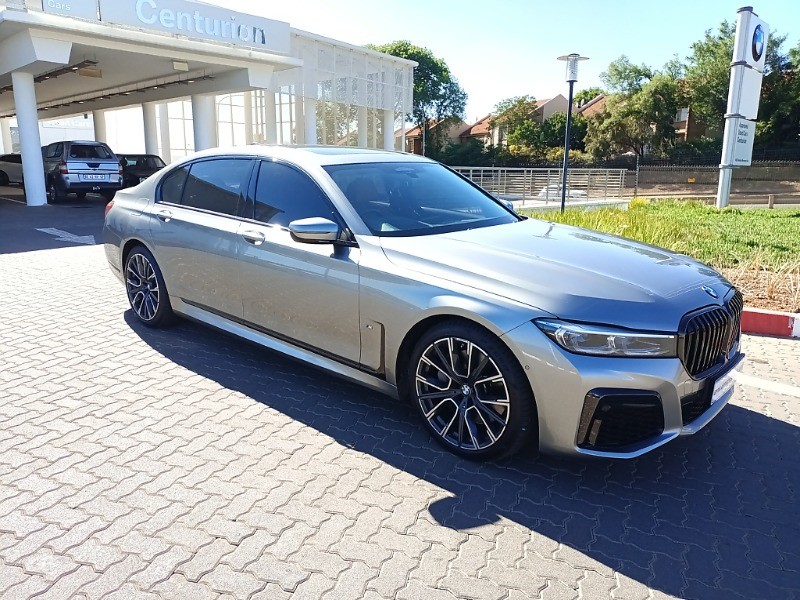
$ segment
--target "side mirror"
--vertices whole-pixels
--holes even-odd
[[[319,217],[312,217],[310,218],[300,219],[290,222],[288,226],[292,238],[297,242],[313,244],[325,244],[334,243],[339,240],[340,230],[339,225],[327,219]]]

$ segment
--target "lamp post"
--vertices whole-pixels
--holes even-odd
[[[569,93],[567,119],[566,125],[562,179],[561,202],[561,212],[563,213],[565,209],[570,142],[570,138],[572,118],[572,111],[574,84],[577,80],[578,61],[588,60],[588,57],[583,57],[576,53],[571,54],[558,57],[559,61],[566,61],[566,80],[569,84]]]

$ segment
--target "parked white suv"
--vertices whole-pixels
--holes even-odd
[[[22,184],[23,180],[21,155],[16,153],[1,155],[0,158],[0,185],[7,185],[10,183],[15,183]]]

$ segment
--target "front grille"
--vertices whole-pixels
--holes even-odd
[[[664,419],[661,398],[657,393],[648,391],[615,389],[596,389],[587,394],[585,401],[578,433],[578,447],[596,450],[618,451],[660,435],[664,429]]]
[[[679,347],[679,355],[687,371],[693,376],[704,372],[718,364],[722,363],[739,337],[743,304],[743,298],[740,292],[736,291],[732,298],[728,301],[724,307],[717,307],[703,311],[688,318],[682,328],[681,343]]]

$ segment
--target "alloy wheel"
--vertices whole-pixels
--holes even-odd
[[[158,311],[160,298],[160,291],[155,270],[146,256],[135,252],[128,260],[126,271],[126,287],[131,306],[139,318],[145,321],[151,321],[156,315]]]
[[[432,428],[443,441],[462,450],[471,451],[485,450],[498,442],[508,426],[510,415],[510,400],[506,379],[495,362],[484,350],[469,340],[453,337],[446,337],[433,342],[423,351],[416,368],[416,397],[423,414]]]

